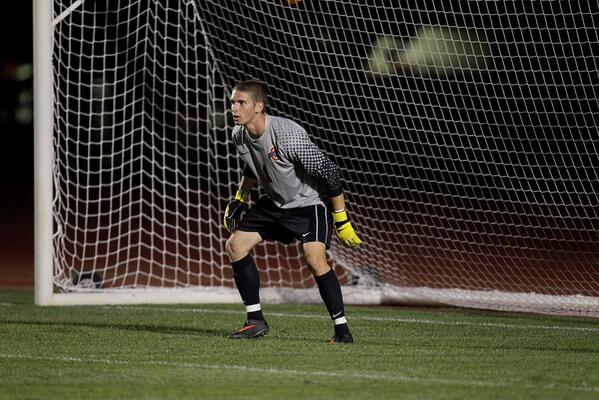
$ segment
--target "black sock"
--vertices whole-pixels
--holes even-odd
[[[339,281],[333,269],[320,276],[315,276],[315,279],[318,285],[319,291],[322,298],[332,319],[335,323],[335,334],[339,335],[348,334],[349,330],[347,323],[345,319],[343,299]]]
[[[245,306],[246,306],[246,310],[251,309],[247,313],[247,319],[260,320],[264,319],[260,306],[259,290],[260,286],[260,282],[259,273],[251,255],[248,254],[246,257],[232,263],[234,279]]]

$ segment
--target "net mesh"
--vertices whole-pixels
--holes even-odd
[[[521,296],[539,294],[543,310],[558,311],[557,298],[574,299],[566,308],[574,313],[598,315],[599,281],[598,114],[597,11],[580,2],[427,2],[285,1],[177,1],[85,2],[70,11],[71,2],[55,0],[54,69],[55,113],[54,159],[55,285],[67,291],[169,287],[234,287],[230,264],[223,247],[228,236],[221,223],[223,212],[240,179],[240,165],[229,137],[232,122],[228,110],[230,89],[238,79],[259,78],[270,84],[269,113],[294,119],[305,127],[317,145],[341,167],[351,219],[364,242],[359,250],[348,250],[335,241],[328,255],[345,285],[383,287],[399,293],[415,293],[434,302],[504,309],[503,301],[522,304]],[[302,260],[299,246],[264,243],[255,252],[264,287],[310,288],[315,284]],[[471,293],[482,293],[493,300],[475,300]],[[83,277],[93,277],[93,285],[82,285]]]

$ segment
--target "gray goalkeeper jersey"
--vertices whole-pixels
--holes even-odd
[[[249,168],[266,194],[277,206],[287,209],[322,204],[324,199],[338,195],[342,193],[340,174],[338,168],[310,139],[306,131],[298,124],[288,119],[280,117],[267,116],[265,133],[258,138],[254,138],[249,134],[244,126],[236,126],[232,132],[232,139],[240,156]]]

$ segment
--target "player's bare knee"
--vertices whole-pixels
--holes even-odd
[[[226,243],[226,249],[227,253],[232,260],[238,260],[244,257],[248,254],[248,250],[244,248],[240,241],[236,239],[235,234],[229,237]]]
[[[329,265],[325,263],[323,264],[313,265],[309,265],[311,271],[314,276],[320,276],[326,274],[331,269]]]
[[[325,259],[318,254],[305,254],[305,260],[312,273],[316,276],[322,275],[330,270],[329,266]]]

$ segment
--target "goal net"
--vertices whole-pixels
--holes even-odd
[[[350,215],[363,242],[359,249],[345,249],[335,240],[327,255],[341,278],[348,303],[396,303],[441,304],[494,309],[599,316],[599,166],[597,46],[597,12],[584,2],[423,2],[279,0],[257,1],[54,1],[50,28],[52,84],[50,164],[38,169],[51,172],[51,260],[38,260],[38,269],[50,268],[52,304],[130,302],[239,301],[224,245],[228,236],[222,225],[223,210],[236,191],[242,168],[230,140],[229,95],[236,81],[252,78],[269,82],[271,93],[269,113],[293,119],[306,128],[316,144],[341,167]],[[283,246],[268,242],[255,248],[265,301],[318,301],[318,294],[297,244]]]

